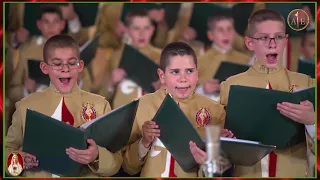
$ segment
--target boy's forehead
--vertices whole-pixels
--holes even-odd
[[[174,56],[170,57],[168,63],[167,67],[170,69],[178,69],[191,68],[195,68],[196,66],[196,65],[192,56],[190,55],[186,55],[182,56],[178,55],[179,56]]]
[[[78,55],[77,54],[76,50],[75,50],[72,48],[53,48],[50,50],[49,48],[48,55],[48,60],[60,60],[58,59],[62,60],[67,59],[65,60],[72,59],[79,59]]]
[[[131,25],[138,26],[152,25],[151,24],[151,19],[147,16],[134,16],[136,17],[132,17],[131,21]]]
[[[285,26],[282,22],[278,21],[263,21],[265,22],[255,23],[255,34],[267,34],[282,33],[286,33],[285,30]]]
[[[41,19],[54,19],[52,18],[57,19],[61,19],[59,15],[57,13],[51,12],[46,12],[48,13],[44,13],[41,17]]]

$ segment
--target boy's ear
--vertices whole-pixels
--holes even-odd
[[[79,73],[83,71],[84,67],[84,61],[82,60],[80,60],[79,65],[78,71]]]
[[[161,84],[165,84],[164,74],[163,69],[162,71],[159,67],[157,71],[159,78],[159,79],[161,83]]]
[[[245,39],[245,43],[247,47],[250,51],[253,51],[252,39],[246,36]]]
[[[41,62],[40,64],[40,68],[41,70],[44,74],[48,74],[49,73],[48,68],[51,68],[49,67],[48,66],[45,62]]]
[[[209,29],[207,32],[207,36],[209,40],[213,42],[214,40],[213,34],[212,33]]]

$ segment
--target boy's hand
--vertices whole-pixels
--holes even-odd
[[[161,8],[162,9],[153,9],[148,12],[149,17],[154,21],[157,23],[164,21],[165,13],[165,9]]]
[[[142,143],[146,149],[147,148],[148,148],[155,138],[160,136],[160,129],[157,129],[160,127],[153,121],[147,121],[142,125],[143,135],[142,139]]]
[[[28,39],[30,34],[28,30],[24,28],[21,28],[16,32],[15,39],[19,44],[26,42]]]
[[[222,129],[221,132],[221,137],[234,138],[236,138],[232,132],[226,129]]]
[[[314,116],[315,112],[314,113],[314,108],[313,104],[309,101],[303,101],[299,103],[301,104],[295,104],[287,102],[279,103],[277,105],[277,110],[279,110],[281,114],[297,122],[307,125],[311,125],[315,124]]]
[[[114,86],[120,82],[125,78],[126,74],[126,73],[123,69],[119,68],[115,68],[117,69],[114,69],[111,75],[111,80],[110,82],[112,86]]]
[[[197,146],[194,142],[190,141],[189,144],[190,150],[196,162],[201,165],[204,164],[207,159],[207,153],[199,148]]]
[[[67,20],[75,20],[73,19],[77,18],[77,14],[74,9],[74,7],[72,3],[71,3],[66,6],[64,5],[60,6],[61,11],[64,19]]]
[[[26,79],[25,77],[24,85],[25,89],[30,93],[32,93],[36,91],[36,81],[31,79],[27,77]]]
[[[196,30],[190,27],[189,27],[185,30],[184,31],[182,35],[183,39],[183,40],[190,41],[194,40],[197,36],[197,34]]]
[[[209,79],[211,80],[207,80],[203,85],[203,88],[205,93],[210,94],[214,93],[220,90],[220,87],[219,80],[213,79]]]
[[[98,158],[99,153],[98,148],[94,140],[93,139],[89,139],[86,141],[90,144],[89,145],[88,149],[84,150],[79,150],[71,147],[66,149],[66,154],[73,160],[79,163],[87,165],[88,164],[92,162]]]
[[[17,152],[22,156],[24,164],[24,168],[26,169],[30,169],[34,167],[37,167],[39,165],[39,161],[35,159],[37,158],[35,156],[28,153],[24,152],[20,150],[20,151]]]

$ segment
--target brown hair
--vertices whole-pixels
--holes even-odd
[[[46,5],[41,5],[38,13],[37,19],[40,20],[44,14],[49,13],[54,13],[58,15],[61,19],[62,21],[63,17],[61,10],[58,5],[48,4],[44,4]]]
[[[259,10],[252,14],[248,21],[248,36],[252,37],[255,33],[256,31],[256,27],[255,29],[256,24],[261,23],[267,21],[276,21],[281,22],[284,26],[285,27],[286,25],[284,17],[278,12],[274,10],[268,9],[261,9],[263,10]]]
[[[43,53],[43,57],[45,62],[48,62],[48,58],[49,52],[55,50],[53,49],[62,48],[71,48],[75,50],[76,50],[77,56],[80,60],[80,55],[79,46],[76,42],[71,36],[65,35],[55,35],[48,39],[44,46]]]
[[[142,8],[134,8],[132,9],[131,9],[126,13],[125,18],[125,25],[128,26],[130,25],[133,18],[136,17],[149,17],[148,12],[146,9]],[[150,18],[150,22],[152,22],[151,20]]]
[[[228,20],[232,21],[233,24],[234,20],[233,16],[229,13],[223,12],[218,12],[220,13],[215,13],[211,16],[209,18],[207,22],[207,26],[209,30],[213,29],[216,23],[222,20]]]
[[[181,56],[188,55],[192,56],[195,64],[197,67],[197,57],[195,51],[187,44],[183,42],[174,42],[170,43],[162,50],[160,60],[160,69],[164,71],[164,73],[166,68],[170,62],[170,59],[175,56]]]

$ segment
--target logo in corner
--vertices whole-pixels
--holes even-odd
[[[303,10],[301,9],[293,9],[289,14],[287,18],[287,22],[290,28],[296,31],[301,31],[305,29],[309,25],[310,21],[308,14]]]
[[[205,108],[201,108],[196,114],[196,122],[198,126],[198,128],[202,128],[206,126],[210,121],[211,118],[210,115],[209,111]]]
[[[9,156],[7,160],[7,169],[10,175],[14,176],[18,176],[22,173],[24,165],[22,164],[24,163],[23,160],[22,155],[21,155],[17,152],[12,152]]]

